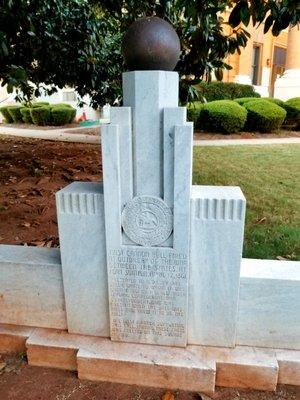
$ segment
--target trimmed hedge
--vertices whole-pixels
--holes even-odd
[[[253,97],[257,98],[261,96],[254,91],[254,87],[251,85],[247,85],[230,82],[224,82],[214,81],[209,83],[205,82],[202,82],[196,86],[196,90],[197,89],[201,97],[206,99],[209,102],[217,100],[221,100],[226,99],[232,100],[236,98]]]
[[[48,125],[50,124],[51,110],[49,106],[41,106],[37,107],[34,107],[30,109],[30,113],[33,123],[37,125]]]
[[[31,108],[27,107],[24,107],[20,109],[20,110],[22,117],[24,123],[32,123],[31,112]]]
[[[51,105],[47,102],[34,102],[30,108],[24,105],[5,106],[0,108],[0,112],[8,123],[23,123],[33,123],[37,125],[64,125],[72,122],[76,115],[76,109],[69,104],[65,103],[60,103]]]
[[[286,101],[287,104],[297,107],[300,107],[300,97],[295,97],[293,98],[292,98]]]
[[[73,108],[70,104],[66,103],[58,103],[54,104],[51,104],[51,108],[56,107],[64,107]]]
[[[270,101],[270,102],[279,106],[283,108],[285,107],[285,102],[279,99],[276,98],[266,97],[261,98],[264,100]]]
[[[201,109],[203,105],[203,103],[199,101],[195,101],[188,104],[187,109],[187,117],[188,121],[192,121],[194,124],[194,128],[199,128],[199,118]]]
[[[289,126],[293,125],[300,126],[300,98],[294,98],[289,100],[285,102],[279,99],[273,98],[264,98],[267,100],[278,105],[284,109],[287,113],[286,118],[284,122],[284,125],[289,125]],[[298,108],[297,106],[298,103]]]
[[[20,111],[20,109],[24,106],[19,106],[15,105],[17,106],[8,106],[7,109],[14,123],[21,123],[23,122],[22,115]]]
[[[240,98],[235,98],[234,101],[238,103],[238,104],[243,106],[246,102],[252,101],[255,99],[252,97],[244,97]],[[260,100],[258,97],[256,100]]]
[[[32,103],[32,108],[33,108],[44,106],[48,106],[49,104],[49,102],[36,102]]]
[[[300,97],[296,97],[290,99],[285,102],[287,113],[287,118],[289,121],[291,123],[296,125],[296,130],[300,130]]]
[[[260,99],[258,100],[254,100],[244,103],[244,106],[248,112],[247,121],[245,126],[247,130],[251,131],[270,132],[279,128],[280,128],[286,117],[286,111],[278,105],[267,100]]]
[[[12,123],[13,121],[13,119],[8,111],[8,107],[6,106],[0,108],[0,112],[3,116],[7,124],[8,123]]]
[[[200,111],[199,121],[202,128],[209,131],[222,132],[227,134],[234,133],[239,131],[243,128],[247,118],[247,113],[246,109],[235,102],[230,100],[220,100],[204,104]]]
[[[76,109],[71,107],[70,108],[70,114],[69,123],[72,123],[74,119],[76,116]]]
[[[57,126],[64,125],[70,122],[71,118],[73,114],[73,109],[69,107],[63,106],[60,107],[56,106],[51,108],[51,122],[52,124]],[[75,112],[76,114],[76,109]]]

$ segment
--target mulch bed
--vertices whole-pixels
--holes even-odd
[[[22,244],[54,247],[58,246],[58,237],[55,198],[55,193],[63,187],[74,181],[98,181],[101,177],[101,163],[100,146],[77,143],[67,143],[35,139],[12,138],[2,137],[0,141],[0,184],[1,188],[0,195],[0,244]]]

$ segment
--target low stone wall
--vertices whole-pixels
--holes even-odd
[[[300,349],[299,339],[300,335],[300,262],[243,259],[241,268],[236,345],[257,346],[275,348]],[[0,245],[0,323],[60,329],[67,329],[67,321],[64,296],[62,272],[59,250],[20,246]],[[105,314],[105,323],[108,324],[107,320],[108,310]],[[204,343],[193,341],[193,344],[200,345]],[[188,330],[196,328],[189,326]]]

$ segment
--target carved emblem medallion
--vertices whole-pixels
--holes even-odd
[[[152,246],[161,244],[171,235],[173,227],[173,218],[172,211],[164,201],[157,197],[144,195],[142,196],[137,196],[127,203],[122,213],[122,226],[127,236],[134,242],[143,246]]]

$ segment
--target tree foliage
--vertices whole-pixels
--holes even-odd
[[[181,100],[186,101],[193,93],[193,85],[204,79],[209,80],[212,72],[221,80],[223,68],[231,68],[224,61],[227,55],[238,51],[246,45],[249,35],[245,27],[251,22],[255,25],[265,22],[264,31],[271,29],[273,34],[277,35],[290,24],[294,25],[300,20],[300,2],[293,0],[226,0],[209,1],[204,0],[67,0],[0,0],[0,78],[10,91],[14,88],[19,89],[19,96],[29,100],[44,90],[50,94],[55,90],[55,86],[62,87],[66,85],[75,87],[80,96],[90,94],[94,106],[120,100],[121,94],[121,73],[125,68],[120,51],[122,36],[130,24],[138,17],[157,15],[173,24],[181,40],[182,54],[176,68],[181,77]],[[229,22],[225,19],[224,14],[228,7],[232,9]]]

